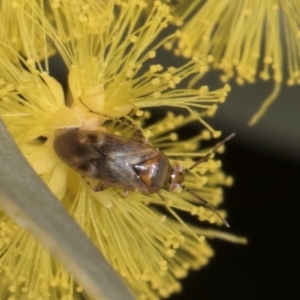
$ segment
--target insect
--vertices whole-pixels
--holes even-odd
[[[214,149],[196,162],[189,168],[184,170],[180,164],[176,163],[172,166],[168,158],[164,153],[140,140],[118,136],[110,133],[97,131],[81,130],[77,128],[59,130],[54,142],[54,150],[62,161],[85,177],[99,180],[99,182],[94,188],[95,191],[100,191],[112,187],[124,189],[125,192],[132,191],[137,191],[150,194],[157,193],[163,200],[163,197],[158,192],[163,189],[168,189],[173,192],[181,188],[197,198],[202,204],[215,212],[223,221],[225,225],[229,227],[227,221],[221,217],[214,207],[210,203],[194,192],[188,189],[183,185],[185,173],[190,171],[200,164],[207,161],[218,148],[235,135],[230,135],[214,147]]]

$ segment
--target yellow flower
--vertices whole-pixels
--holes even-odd
[[[161,189],[160,195],[129,191],[128,196],[124,199],[122,190],[111,188],[95,193],[80,174],[71,169],[58,158],[53,148],[53,142],[59,129],[72,128],[106,131],[129,138],[136,126],[140,126],[150,145],[165,152],[172,162],[177,161],[185,168],[191,167],[193,158],[205,155],[209,150],[198,151],[199,143],[221,133],[212,129],[202,118],[215,112],[217,103],[223,102],[229,90],[228,86],[216,91],[210,92],[207,87],[196,89],[177,88],[179,83],[195,73],[205,72],[206,66],[198,60],[194,59],[179,67],[164,67],[151,61],[155,56],[158,49],[175,35],[159,39],[161,33],[171,19],[168,6],[157,1],[147,17],[144,13],[145,2],[141,1],[106,1],[105,5],[93,0],[37,2],[39,1],[16,1],[5,1],[0,16],[0,26],[16,26],[0,33],[0,115],[23,153],[35,170],[74,217],[116,270],[125,280],[138,299],[160,299],[180,290],[179,278],[186,276],[189,269],[198,269],[206,264],[214,253],[205,239],[218,237],[236,242],[244,242],[244,240],[216,231],[194,227],[185,223],[179,215],[188,213],[203,221],[221,225],[223,220],[186,191],[177,194]],[[72,277],[23,229],[1,212],[0,217],[0,296],[10,299],[88,299],[81,287],[74,282]],[[185,186],[200,195],[216,207],[222,203],[222,185],[230,185],[233,180],[222,173],[220,160],[210,159],[196,167],[186,175]],[[64,94],[63,87],[50,75],[48,55],[56,48],[68,70],[68,91]],[[181,108],[189,113],[184,117],[168,113],[166,117],[152,125],[146,125],[149,114],[145,109],[165,106]],[[207,128],[192,138],[181,141],[175,132],[179,127],[188,125],[195,120],[199,121]],[[14,16],[16,24],[10,24],[5,16]],[[220,216],[225,217],[225,212],[218,210]]]
[[[288,1],[283,0],[249,1],[240,0],[236,1],[224,0],[226,1],[211,0],[205,1],[199,0],[197,1],[180,1],[174,8],[175,21],[178,25],[182,25],[182,34],[178,44],[177,53],[186,56],[197,55],[211,63],[211,68],[222,70],[221,80],[226,83],[235,76],[237,84],[253,83],[259,78],[266,80],[272,79],[275,83],[274,91],[264,102],[259,110],[250,121],[251,126],[258,121],[273,101],[278,97],[283,79],[290,86],[300,83],[300,37],[299,23],[300,13],[299,2],[294,0]]]

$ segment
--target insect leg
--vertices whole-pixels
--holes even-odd
[[[80,99],[81,103],[88,109],[90,113],[98,114],[99,115],[105,117],[110,120],[116,122],[127,125],[128,126],[134,128],[134,132],[132,136],[132,139],[139,142],[147,144],[148,139],[144,138],[146,137],[143,135],[142,129],[139,126],[135,125],[132,119],[128,116],[123,116],[124,120],[112,117],[106,114],[101,113],[93,111]]]
[[[100,182],[97,184],[97,185],[92,188],[95,192],[102,191],[112,186],[105,184],[104,184]]]
[[[131,138],[136,141],[144,144],[147,144],[148,140],[147,137],[146,139],[141,130],[142,129],[136,128]]]
[[[118,194],[123,198],[127,198],[129,193],[129,190],[123,190],[123,193],[118,190],[119,189],[114,189],[117,194]]]
[[[89,182],[85,176],[82,176],[82,177],[85,181],[88,186],[94,191],[96,192],[105,190],[106,189],[112,186],[105,184],[104,184],[100,182],[98,183],[93,187],[90,182]]]

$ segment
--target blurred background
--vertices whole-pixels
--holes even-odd
[[[228,212],[228,220],[232,228],[225,231],[248,237],[249,244],[245,246],[237,245],[215,240],[211,242],[215,250],[215,256],[207,267],[198,272],[192,272],[188,278],[183,282],[183,293],[172,297],[171,300],[196,299],[300,299],[299,220],[300,206],[300,87],[291,88],[283,87],[279,97],[270,108],[265,116],[253,127],[248,127],[247,122],[260,105],[262,101],[273,89],[272,83],[260,82],[254,85],[237,86],[231,82],[232,90],[225,104],[221,105],[215,117],[208,122],[223,131],[223,137],[235,131],[236,137],[226,144],[226,151],[222,158],[224,171],[234,177],[235,183],[231,188],[225,189],[225,201],[223,206]],[[204,79],[211,89],[220,86],[217,74],[213,74]]]

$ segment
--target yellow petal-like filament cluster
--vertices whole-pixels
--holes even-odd
[[[221,225],[222,221],[215,213],[185,191],[175,194],[163,189],[160,195],[129,191],[127,198],[123,197],[123,191],[111,188],[96,194],[82,177],[59,160],[53,149],[53,143],[58,129],[74,127],[82,128],[99,120],[97,125],[104,127],[113,133],[130,137],[135,127],[129,123],[140,124],[150,145],[163,151],[170,157],[170,162],[179,162],[185,169],[192,165],[192,160],[208,153],[210,149],[198,151],[199,143],[221,135],[202,119],[215,113],[217,103],[223,103],[230,88],[226,85],[223,89],[211,91],[205,86],[198,89],[184,88],[178,85],[193,74],[205,73],[207,66],[195,58],[182,66],[170,67],[151,62],[161,46],[173,39],[176,34],[160,39],[160,35],[171,19],[168,6],[156,0],[149,16],[145,14],[145,1],[99,1],[94,0],[58,1],[15,0],[2,2],[5,13],[18,21],[13,25],[1,10],[0,17],[0,27],[12,26],[11,30],[0,32],[0,115],[25,156],[39,175],[74,217],[86,233],[125,280],[138,299],[160,299],[180,290],[179,278],[185,277],[190,269],[198,269],[208,263],[213,252],[204,237],[218,237],[237,242],[245,242],[219,232],[207,231],[188,225],[183,219],[187,213],[207,223]],[[0,295],[10,300],[45,299],[88,299],[82,289],[64,269],[26,232],[1,212],[0,217]],[[217,207],[223,201],[221,186],[231,184],[233,180],[220,170],[221,164],[218,160],[210,159],[186,175],[186,186]],[[63,59],[69,74],[68,91],[64,92],[62,87],[50,74],[48,57],[54,48]],[[149,114],[141,109],[161,106],[178,107],[188,112],[186,117],[170,113],[163,119],[145,127]],[[176,132],[178,128],[189,124],[196,120],[200,121],[206,129],[191,138],[181,141]],[[107,123],[104,114],[115,118]],[[223,218],[227,214],[223,211],[218,211]],[[127,121],[114,120],[121,117]],[[40,62],[40,58],[45,58],[45,63]]]
[[[17,15],[14,15],[15,12],[25,11],[29,15],[34,14],[29,2],[16,0],[12,1],[0,1],[0,8],[1,14],[0,18],[1,26],[6,29],[0,31],[0,44],[5,45],[4,50],[13,63],[18,63],[19,59],[14,52],[22,53],[22,56],[26,57],[33,62],[39,63],[42,60],[47,58],[55,53],[54,45],[47,39],[43,28],[36,22],[29,20],[21,14]],[[44,14],[50,17],[46,10]],[[31,39],[28,39],[28,35],[30,35]]]
[[[275,83],[274,90],[263,103],[258,111],[252,118],[249,124],[253,125],[262,117],[268,108],[278,96],[283,82],[290,86],[300,83],[300,31],[299,27],[300,11],[299,1],[293,0],[289,1],[281,0],[270,0],[262,1],[258,0],[248,1],[240,0],[234,1],[226,0],[222,1],[214,0],[197,0],[195,1],[180,1],[173,7],[175,23],[181,27],[182,32],[175,52],[186,57],[197,56],[208,63],[211,67],[222,71],[221,82],[228,82],[233,77],[240,86],[246,82],[253,83],[259,78],[263,80],[268,80],[272,79]]]
[[[300,59],[299,23],[300,9],[297,1],[269,0],[262,2],[258,0],[250,1],[233,1],[199,0],[197,1],[185,1],[174,7],[176,20],[179,25],[184,24],[182,28],[181,40],[178,45],[178,51],[186,56],[190,56],[196,54],[210,62],[214,68],[221,69],[224,73],[221,78],[224,82],[235,76],[237,83],[242,84],[246,81],[253,83],[258,75],[264,80],[272,79],[276,82],[281,82],[285,76],[288,85],[300,84]],[[288,74],[284,76],[283,62],[286,62]],[[286,49],[282,46],[286,44]],[[185,19],[189,20],[183,23]]]
[[[17,300],[40,299],[66,299],[64,300],[82,299],[79,286],[75,292],[76,287],[71,276],[56,262],[51,257],[39,244],[38,242],[23,229],[17,225],[1,211],[0,216],[1,221],[0,226],[1,241],[0,244],[0,259],[1,281],[0,290],[2,299]]]
[[[105,6],[97,5],[98,1],[77,1],[75,5],[69,5],[63,1],[57,1],[55,5],[51,2],[50,8],[51,22],[46,21],[43,6],[33,1],[20,1],[25,8],[21,10],[21,3],[14,11],[15,15],[21,14],[25,24],[34,18],[40,27],[44,28],[44,34],[55,44],[69,71],[69,90],[67,102],[69,106],[78,106],[82,108],[83,103],[93,110],[117,117],[128,114],[131,110],[156,106],[167,107],[176,107],[188,110],[191,114],[193,109],[199,110],[198,118],[204,125],[203,115],[212,116],[216,109],[216,104],[224,102],[229,90],[228,86],[216,91],[208,91],[193,89],[181,89],[180,84],[193,75],[206,73],[207,67],[201,60],[195,58],[181,66],[164,66],[152,62],[159,48],[177,36],[177,33],[171,34],[159,40],[157,38],[164,30],[172,19],[168,6],[158,1],[154,1],[154,5],[147,16],[145,11],[146,2],[140,0],[128,1],[108,1]],[[25,9],[29,4],[30,12]],[[208,127],[212,132],[212,128]]]

